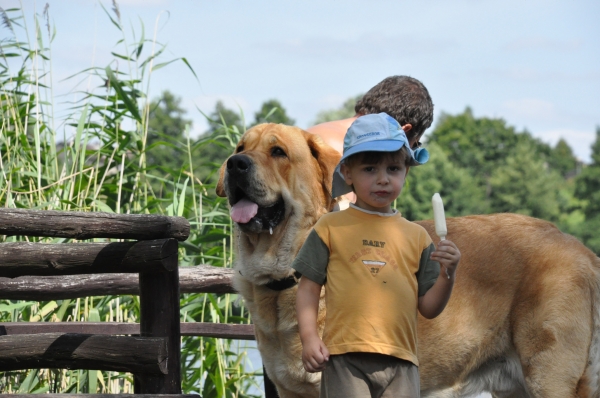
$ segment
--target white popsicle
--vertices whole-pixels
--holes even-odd
[[[445,215],[444,207],[442,199],[439,193],[435,193],[432,198],[432,202],[434,217],[435,229],[436,233],[440,238],[440,240],[445,240],[447,233],[447,229]],[[445,269],[448,280],[450,278],[449,274],[447,269]]]
[[[444,208],[443,202],[441,197],[439,193],[435,193],[432,198],[432,203],[434,216],[434,220],[436,233],[440,238],[442,240],[444,240],[447,234],[447,229]]]

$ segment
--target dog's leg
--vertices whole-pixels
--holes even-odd
[[[584,275],[574,273],[567,275],[553,275],[550,271],[540,282],[535,284],[538,288],[526,295],[524,301],[515,306],[512,318],[514,345],[522,367],[525,384],[529,396],[536,398],[578,398],[577,385],[585,369],[592,332],[591,293]]]

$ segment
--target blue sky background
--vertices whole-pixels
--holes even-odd
[[[354,1],[313,0],[293,1],[235,0],[119,0],[118,4],[127,35],[144,23],[147,37],[152,38],[158,17],[158,41],[168,45],[162,61],[184,56],[198,74],[199,84],[183,63],[175,63],[154,73],[149,96],[155,98],[166,88],[181,97],[197,134],[206,130],[206,122],[196,107],[211,114],[218,99],[231,108],[241,108],[250,122],[263,101],[278,98],[299,127],[310,127],[319,111],[340,106],[347,98],[364,92],[387,76],[403,73],[418,78],[428,87],[434,101],[436,118],[443,112],[455,114],[470,106],[476,116],[501,117],[520,131],[524,129],[552,145],[562,136],[582,160],[589,161],[590,148],[600,119],[600,2],[592,0],[494,0]],[[55,94],[69,91],[75,82],[59,80],[91,66],[106,66],[111,59],[110,51],[124,52],[117,42],[122,36],[95,0],[22,0],[28,18],[49,4],[50,19],[57,33],[51,49]],[[18,0],[0,0],[0,6],[6,9],[20,5]],[[102,1],[107,10],[112,10],[112,2]],[[2,26],[0,38],[10,33]]]

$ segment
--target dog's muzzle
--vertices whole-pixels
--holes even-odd
[[[254,162],[249,156],[242,154],[232,155],[227,161],[226,166],[227,167],[225,180],[226,186],[226,191],[231,208],[230,213],[232,218],[244,233],[259,233],[265,231],[271,231],[284,219],[285,213],[285,204],[282,198],[269,203],[264,203],[260,198],[266,195],[267,186],[257,178]]]

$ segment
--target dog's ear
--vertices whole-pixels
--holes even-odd
[[[331,196],[333,173],[341,157],[340,153],[332,147],[325,143],[319,135],[304,132],[305,138],[310,149],[312,156],[316,159],[321,170],[322,180],[321,178],[321,183],[324,195],[326,201],[325,206],[329,211],[331,211],[336,202]]]
[[[223,163],[223,164],[219,170],[219,178],[216,187],[216,194],[220,197],[226,197],[226,194],[224,188],[224,177],[227,160]]]

